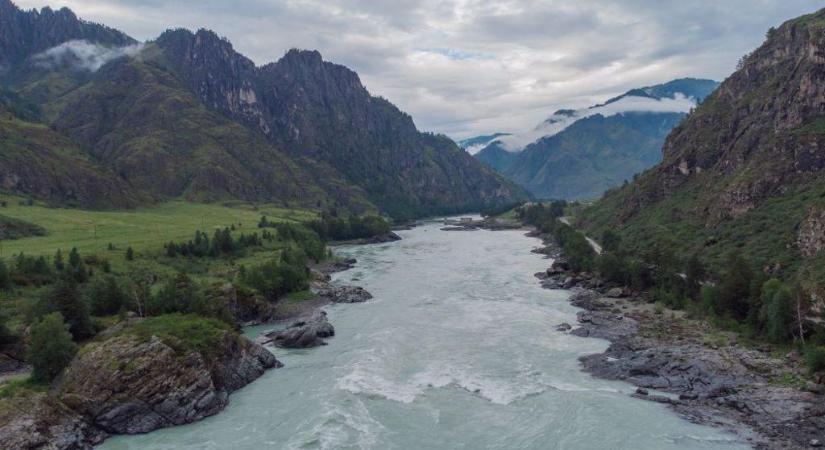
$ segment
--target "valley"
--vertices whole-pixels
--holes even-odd
[[[700,1],[702,8],[580,2],[548,5],[403,2],[386,11],[375,4],[287,2],[194,5],[110,1],[32,8],[30,0],[0,0],[0,450],[173,449],[230,448],[357,449],[807,449],[825,446],[825,148],[825,11],[790,2],[731,6]]]

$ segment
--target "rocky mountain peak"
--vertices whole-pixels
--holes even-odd
[[[38,53],[71,40],[84,40],[110,46],[121,46],[133,44],[137,42],[126,34],[105,26],[81,20],[69,9],[64,7],[56,11],[44,6],[40,11],[35,10],[23,11],[9,0],[0,0],[0,65],[7,66],[17,64]]]

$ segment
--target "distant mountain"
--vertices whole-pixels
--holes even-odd
[[[661,160],[661,147],[667,135],[696,103],[700,102],[719,84],[714,81],[697,79],[679,79],[664,84],[636,89],[584,110],[559,110],[529,133],[498,138],[474,156],[522,186],[538,198],[554,198],[577,199],[598,197],[606,190],[618,186]]]
[[[626,186],[611,192],[584,213],[580,223],[596,235],[607,228],[622,233],[629,245],[643,251],[655,248],[667,241],[670,250],[679,255],[698,254],[718,267],[731,252],[736,251],[759,268],[776,275],[803,274],[801,281],[821,282],[825,261],[825,82],[825,9],[816,13],[795,19],[769,31],[765,43],[741,61],[739,68],[668,136],[663,149],[663,160]]]
[[[233,49],[230,43],[209,31],[170,30],[151,43],[142,44],[115,30],[77,19],[69,9],[21,11],[8,0],[0,0],[0,85],[9,111],[29,122],[43,125],[126,189],[132,190],[129,199],[185,198],[202,201],[237,199],[305,207],[343,207],[356,211],[377,208],[398,217],[471,210],[509,203],[526,197],[526,193],[465,153],[446,137],[418,132],[410,117],[382,98],[371,97],[354,72],[323,60],[318,52],[291,50],[278,62],[259,67]],[[33,173],[20,165],[6,178],[23,180],[4,190],[43,197],[44,189],[56,194],[64,189],[44,178],[34,190]],[[86,206],[104,205],[104,191],[89,191],[94,198],[77,197]]]
[[[357,74],[343,66],[324,61],[317,51],[291,50],[279,61],[257,68],[247,59],[233,50],[231,44],[208,31],[173,30],[163,34],[156,42],[164,56],[203,102],[211,108],[261,133],[291,155],[325,162],[340,171],[351,182],[363,188],[370,200],[393,216],[411,216],[480,208],[525,198],[525,193],[460,150],[448,137],[419,132],[410,117],[383,98],[371,96],[361,83]]]
[[[498,138],[504,136],[509,136],[510,133],[497,132],[489,135],[478,136],[458,141],[457,143],[459,147],[471,154],[473,154],[490,144]]]
[[[80,20],[67,7],[56,11],[46,7],[39,10],[23,11],[9,0],[0,0],[0,67],[8,67],[18,63],[33,55],[69,41],[78,40],[86,40],[112,46],[123,46],[137,44],[135,40],[121,32],[105,26]]]

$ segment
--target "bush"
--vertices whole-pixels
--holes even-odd
[[[301,291],[309,288],[310,273],[306,266],[307,258],[300,249],[292,248],[285,248],[278,260],[274,259],[255,267],[239,271],[239,280],[241,284],[253,289],[272,302],[283,295],[292,292]]]
[[[125,255],[127,261],[131,261],[134,260],[134,249],[133,251],[132,247],[128,247]]]
[[[753,271],[742,257],[735,253],[729,256],[726,264],[727,270],[723,275],[719,284],[719,288],[718,303],[715,308],[716,314],[725,315],[737,320],[743,320],[748,316],[751,300],[751,283],[754,276]]]
[[[821,346],[814,347],[809,347],[805,353],[805,358],[808,369],[811,373],[814,373],[825,370],[825,347]]]
[[[759,313],[758,330],[763,330],[766,337],[770,340],[777,343],[781,343],[786,341],[793,336],[793,330],[795,318],[792,304],[794,296],[793,290],[777,279],[771,279],[764,283],[761,290],[761,301],[762,305]]]
[[[39,316],[58,311],[69,326],[69,330],[74,338],[79,341],[90,337],[95,334],[95,328],[88,311],[88,306],[79,291],[76,282],[70,278],[65,278],[58,281],[55,286],[45,293],[41,300],[36,316]]]
[[[157,293],[151,297],[148,309],[148,314],[154,316],[175,313],[197,313],[206,314],[207,308],[205,296],[201,288],[184,273],[179,273],[176,277],[167,281]]]
[[[371,237],[388,233],[390,230],[390,223],[382,217],[373,215],[360,216],[352,215],[346,218],[339,217],[334,213],[328,213],[326,212],[321,214],[320,218],[307,223],[307,226],[313,230],[324,240],[347,240]],[[274,226],[267,221],[266,217],[262,217],[259,226]]]
[[[128,301],[126,295],[119,285],[117,279],[112,275],[94,278],[86,288],[85,297],[93,315],[111,315],[120,312],[126,305]]]
[[[62,314],[55,312],[45,316],[32,327],[28,353],[28,360],[33,366],[33,378],[38,381],[49,382],[55,378],[70,362],[77,350],[77,346],[72,340],[72,336],[68,330],[68,325],[64,323]]]
[[[700,302],[703,313],[716,315],[720,304],[719,299],[720,295],[720,291],[718,287],[713,285],[703,285],[700,290]]]
[[[8,318],[0,311],[0,348],[8,344],[16,342],[18,338],[9,328],[7,324]]]
[[[0,260],[0,289],[7,289],[11,287],[11,279],[9,271],[4,261]]]

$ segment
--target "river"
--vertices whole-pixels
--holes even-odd
[[[146,435],[112,437],[99,448],[109,450],[222,449],[243,450],[272,449],[588,449],[730,449],[749,448],[730,434],[680,419],[664,405],[631,398],[634,386],[596,379],[581,371],[577,357],[606,349],[607,341],[577,337],[554,330],[562,322],[574,324],[576,309],[567,303],[568,292],[542,289],[532,274],[547,267],[547,260],[528,251],[540,242],[521,231],[439,231],[440,223],[432,222],[402,233],[402,242],[339,248],[337,253],[359,259],[356,268],[336,275],[336,281],[361,285],[375,295],[375,300],[362,304],[328,306],[327,311],[337,333],[327,346],[305,350],[272,349],[286,367],[271,371],[234,395],[224,412],[194,424],[160,430]],[[252,327],[245,331],[251,339],[266,327]]]

